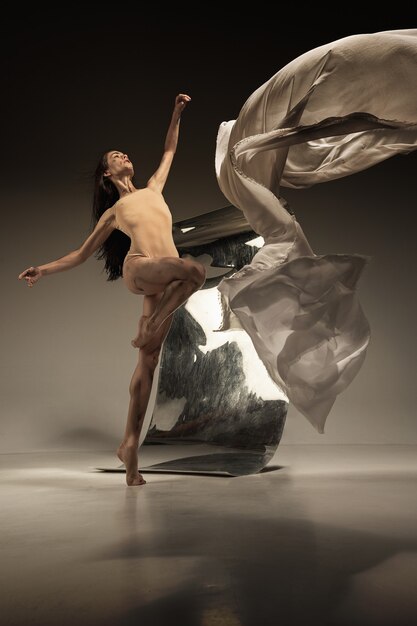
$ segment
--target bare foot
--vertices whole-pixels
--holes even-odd
[[[149,324],[148,322],[149,316],[142,315],[139,320],[138,327],[138,333],[136,337],[131,341],[131,345],[136,348],[140,348],[149,342],[156,333],[156,332],[153,328],[149,328]]]
[[[127,445],[122,442],[117,451],[118,458],[125,464],[126,470],[126,482],[128,486],[135,486],[145,484],[146,482],[143,477],[138,471],[138,445]]]

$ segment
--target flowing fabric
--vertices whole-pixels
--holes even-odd
[[[288,212],[279,196],[280,187],[302,188],[358,172],[394,155],[417,149],[417,29],[348,36],[305,53],[284,67],[250,96],[236,119],[221,124],[218,132],[215,161],[218,184],[228,200],[242,211],[254,231],[263,237],[265,243],[249,264],[218,284],[224,320],[217,332],[242,327],[249,335],[270,376],[319,433],[323,434],[325,422],[337,396],[349,385],[362,366],[370,339],[370,327],[357,296],[357,283],[371,256],[359,254],[337,254],[315,255],[294,215]]]

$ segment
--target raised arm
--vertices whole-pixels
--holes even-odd
[[[164,151],[159,167],[147,182],[147,186],[156,190],[162,192],[169,173],[178,142],[180,120],[182,111],[191,99],[187,94],[180,94],[176,97],[174,109],[166,137]]]
[[[23,271],[18,277],[20,281],[23,277],[26,281],[29,288],[43,276],[71,269],[81,264],[101,246],[115,228],[114,215],[112,207],[105,211],[98,221],[93,231],[79,248],[56,260],[40,266],[32,266]]]

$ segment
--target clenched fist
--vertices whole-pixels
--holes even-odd
[[[189,102],[191,101],[191,97],[185,94],[179,94],[176,96],[175,103],[175,109],[179,112],[181,113],[182,111],[188,103]]]

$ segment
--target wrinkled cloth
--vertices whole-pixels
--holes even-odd
[[[417,149],[417,29],[350,36],[316,48],[298,57],[275,74],[248,98],[236,119],[219,124],[215,158],[216,177],[221,190],[228,200],[242,211],[253,230],[263,237],[265,243],[254,256],[250,264],[221,281],[217,287],[222,308],[222,324],[216,332],[240,328],[248,333],[271,378],[319,433],[323,435],[325,422],[337,396],[351,383],[363,364],[371,335],[369,323],[361,307],[357,292],[358,281],[371,256],[364,254],[314,254],[295,216],[288,212],[279,196],[281,187],[301,188],[353,174],[392,156]]]

